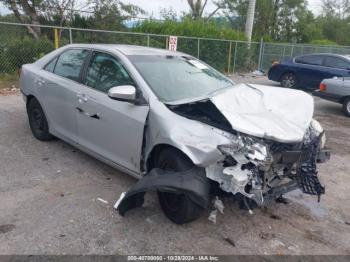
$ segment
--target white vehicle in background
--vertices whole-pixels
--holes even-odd
[[[28,113],[29,123],[34,136],[43,142],[58,137],[106,163],[140,179],[120,200],[118,207],[120,214],[124,215],[127,210],[142,205],[145,192],[149,190],[157,190],[161,206],[167,217],[176,223],[181,224],[195,220],[210,204],[212,196],[223,191],[239,199],[246,209],[265,205],[291,190],[301,188],[303,192],[320,196],[325,191],[318,178],[316,163],[326,161],[330,153],[324,148],[325,138],[324,131],[318,122],[312,118],[314,106],[312,97],[301,91],[255,85],[237,84],[201,61],[184,53],[135,46],[113,45],[74,44],[60,48],[31,64],[23,65],[21,73],[20,84]]]
[[[325,79],[323,80],[320,85],[319,90],[313,92],[314,95],[329,101],[335,102],[337,103],[342,104],[343,113],[348,117],[350,117],[350,77],[333,77],[335,78]]]

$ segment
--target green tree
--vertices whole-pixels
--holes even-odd
[[[93,3],[93,16],[92,23],[95,28],[109,30],[118,30],[125,29],[124,21],[134,17],[140,14],[145,14],[144,10],[139,7],[135,5],[129,4],[125,4],[118,0],[93,0],[92,5]]]
[[[262,37],[267,40],[282,41],[299,41],[301,35],[303,35],[302,28],[305,28],[301,21],[310,20],[314,16],[310,16],[311,12],[307,10],[307,0],[260,0],[256,2],[256,6],[253,35],[255,39],[259,39]],[[248,0],[223,0],[224,12],[234,28],[239,28],[239,30],[243,30],[245,22],[248,5]],[[306,16],[309,19],[305,19]]]

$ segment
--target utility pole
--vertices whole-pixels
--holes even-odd
[[[255,10],[256,0],[249,0],[249,4],[248,8],[246,21],[245,28],[245,35],[248,41],[251,42],[253,27],[254,22],[254,18]]]

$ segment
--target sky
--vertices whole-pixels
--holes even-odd
[[[148,16],[153,15],[154,18],[160,18],[160,12],[161,8],[168,8],[172,7],[179,15],[183,11],[189,11],[187,0],[122,0],[122,2],[127,3],[131,3],[139,6],[147,12]],[[321,10],[320,6],[321,4],[321,0],[308,0],[309,4],[309,9],[313,11],[315,14],[319,14]],[[215,5],[213,4],[213,0],[209,0],[204,13],[209,13],[215,9]],[[9,13],[9,10],[0,3],[0,13],[3,14]],[[81,1],[84,2],[86,1]]]
[[[176,12],[180,13],[183,11],[188,11],[189,9],[187,2],[187,0],[124,0],[123,2],[127,3],[131,3],[139,6],[149,13],[150,16],[153,12],[153,17],[159,18],[159,10],[162,8],[167,8],[172,7]],[[309,9],[313,11],[315,14],[319,14],[321,10],[321,0],[308,0],[309,4]],[[209,0],[205,10],[206,13],[211,13],[214,9],[215,11],[215,5],[214,5],[212,0]]]

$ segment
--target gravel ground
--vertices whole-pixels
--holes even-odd
[[[350,120],[342,115],[341,106],[315,98],[316,119],[320,121],[327,133],[327,146],[334,150],[331,161],[320,166],[320,175],[326,186],[326,193],[318,204],[316,197],[308,196],[296,191],[288,195],[288,204],[273,204],[267,208],[256,210],[253,215],[238,208],[237,203],[224,198],[225,211],[223,215],[219,215],[216,225],[207,220],[208,212],[195,222],[181,226],[173,224],[164,216],[160,208],[155,194],[146,194],[146,200],[143,208],[132,210],[123,217],[119,216],[112,206],[120,194],[135,183],[135,179],[114,169],[109,167],[59,140],[44,143],[34,139],[30,132],[23,103],[19,95],[12,94],[0,98],[0,254],[216,254],[350,254],[350,188],[348,180],[350,145]],[[235,76],[237,82],[251,82],[267,84],[274,84],[263,77],[251,77]],[[109,203],[100,202],[99,197]]]

